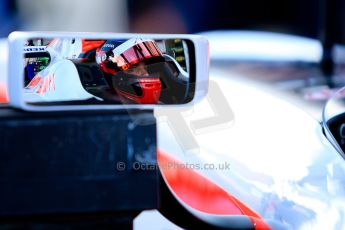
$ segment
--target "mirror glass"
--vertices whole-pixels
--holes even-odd
[[[151,39],[136,37],[125,39],[114,39],[110,40],[100,39],[87,39],[68,37],[50,39],[46,38],[34,38],[26,40],[23,48],[24,80],[24,99],[27,103],[37,105],[45,105],[49,104],[60,105],[113,104],[182,104],[190,102],[194,95],[195,71],[195,59],[193,42],[187,39]]]

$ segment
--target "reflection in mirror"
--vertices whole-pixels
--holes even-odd
[[[77,38],[64,38],[51,39],[35,38],[27,40],[24,45],[24,100],[28,103],[38,105],[53,104],[57,105],[80,104],[183,104],[192,100],[194,95],[195,71],[195,59],[193,42],[186,39],[164,39],[157,40],[140,38],[118,39],[111,40],[97,39],[92,40]]]

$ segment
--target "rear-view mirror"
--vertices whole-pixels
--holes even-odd
[[[129,107],[150,107],[164,105],[171,105],[192,103],[203,97],[207,93],[208,71],[209,67],[208,58],[208,41],[202,37],[194,35],[125,34],[105,34],[49,32],[14,32],[9,37],[10,64],[9,69],[9,101],[13,106],[29,110],[62,110],[85,109],[105,109]]]

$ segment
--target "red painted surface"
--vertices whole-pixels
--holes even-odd
[[[0,84],[0,103],[8,103],[8,99],[6,87],[1,83]]]
[[[267,223],[262,218],[259,214],[249,208],[249,207],[239,200],[211,181],[195,171],[191,169],[178,167],[169,167],[169,165],[181,165],[183,163],[176,160],[161,150],[158,150],[158,164],[163,175],[169,186],[182,201],[192,208],[206,213],[218,215],[247,215],[251,220],[256,230],[266,230],[271,229]]]
[[[88,40],[82,39],[82,52],[87,52],[100,47],[105,43],[105,40]]]
[[[30,83],[26,86],[29,88],[33,88],[37,86],[41,80],[41,76],[37,75],[29,82]]]

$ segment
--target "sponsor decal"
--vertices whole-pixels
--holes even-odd
[[[35,47],[36,46],[31,46],[29,47],[24,47],[24,53],[39,52],[45,52],[46,50],[47,49],[43,46],[39,46]]]
[[[109,48],[114,49],[115,47],[115,45],[113,44],[104,44],[103,47],[105,48]]]

